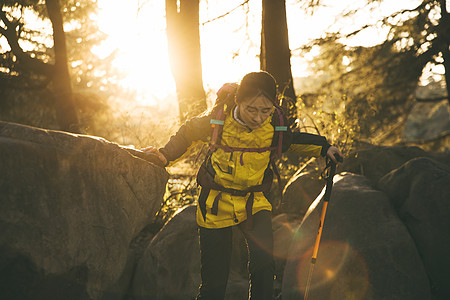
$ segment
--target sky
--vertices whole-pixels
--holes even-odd
[[[137,90],[139,103],[147,105],[162,105],[169,95],[175,95],[175,84],[170,72],[165,25],[164,1],[129,0],[125,6],[121,0],[98,0],[100,10],[96,19],[101,30],[109,36],[105,43],[94,50],[100,55],[106,55],[115,49],[119,49],[119,55],[113,64],[122,71],[124,76],[123,85]],[[237,81],[248,72],[259,70],[259,58],[261,19],[261,0],[250,0],[245,6],[239,6],[244,0],[201,0],[200,5],[200,32],[204,86],[206,91],[216,91],[223,83]],[[351,31],[368,22],[376,22],[380,14],[387,14],[405,8],[413,8],[420,0],[405,0],[387,1],[379,7],[366,7],[364,0],[323,0],[324,6],[312,15],[306,14],[295,0],[286,0],[290,48],[292,52],[291,64],[293,77],[301,77],[310,75],[307,62],[313,58],[313,53],[303,57],[296,49],[313,39],[319,37],[326,31]],[[374,28],[346,42],[350,45],[360,45],[369,46],[380,42],[387,33],[384,29]],[[348,7],[359,8],[357,15],[344,23],[336,21],[337,13]],[[232,10],[234,11],[225,17],[209,22],[207,22]]]

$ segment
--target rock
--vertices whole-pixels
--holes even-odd
[[[429,283],[421,260],[413,241],[405,226],[398,218],[386,195],[379,191],[373,189],[367,179],[359,175],[344,173],[335,177],[335,181],[324,224],[323,233],[310,287],[310,299],[398,299],[421,300],[430,299]],[[322,205],[320,195],[313,204],[295,234],[284,273],[282,291],[283,299],[303,299],[304,291],[311,262],[312,249],[316,238]]]
[[[129,249],[127,261],[125,267],[122,272],[119,279],[103,294],[102,300],[117,300],[132,299],[131,287],[136,269],[137,263],[142,256],[146,248],[151,240],[161,228],[161,224],[158,222],[148,224],[138,235],[137,235],[131,243]]]
[[[137,255],[135,251],[131,249],[129,251],[125,266],[124,267],[120,276],[117,281],[112,284],[107,290],[105,290],[101,298],[103,300],[119,300],[128,299],[125,297],[129,296],[130,287],[134,274],[137,261]]]
[[[414,240],[431,282],[434,299],[450,299],[450,191],[450,167],[427,158],[418,158],[410,161],[398,169],[393,171],[382,178],[378,185],[391,199],[398,212],[399,217],[405,224]]]
[[[285,187],[283,194],[283,203],[281,211],[287,214],[290,220],[301,220],[306,213],[309,207],[316,197],[319,195],[325,184],[324,180],[320,178],[320,170],[309,171],[296,174],[291,178],[289,180]]]
[[[195,298],[200,280],[200,255],[198,241],[197,224],[195,218],[196,206],[189,206],[174,216],[151,241],[137,265],[131,292],[135,299],[191,299]]]
[[[445,77],[442,74],[440,79],[433,76],[426,78],[425,84],[419,84],[416,89],[414,94],[415,98],[420,100],[422,99],[430,101],[448,97],[447,93]]]
[[[129,245],[132,240],[150,221],[160,207],[168,175],[165,170],[132,155],[117,145],[100,138],[46,130],[4,122],[0,122],[0,229],[0,293],[2,299],[100,299],[104,290],[116,282],[126,264]]]
[[[432,140],[450,133],[450,109],[448,100],[445,99],[438,102],[419,102],[415,103],[407,119],[403,133],[403,139],[408,142],[427,141]]]
[[[408,147],[400,146],[392,147],[370,145],[351,153],[344,159],[344,163],[338,165],[338,172],[347,172],[364,175],[369,179],[374,187],[379,179],[391,171],[399,167],[411,159],[418,157],[428,157],[436,159],[445,164],[450,165],[450,154],[427,152],[417,147]],[[311,204],[323,188],[325,184],[324,180],[320,178],[325,165],[321,159],[310,162],[290,178],[284,189],[283,196],[283,204],[277,213],[287,213],[290,220],[301,220]]]
[[[300,222],[295,220],[290,222],[287,214],[281,214],[276,216],[272,220],[272,224],[274,239],[274,248],[273,253],[275,265],[275,278],[274,287],[276,295],[281,293],[281,289],[283,274],[287,257],[288,257],[289,248],[293,240],[295,230],[298,226]]]
[[[272,221],[273,232],[274,236],[274,257],[281,259],[286,259],[288,255],[288,251],[294,235],[295,230],[299,224],[299,222],[290,222],[286,214],[281,214],[274,217]]]
[[[382,177],[391,171],[398,168],[411,159],[419,157],[428,157],[433,158],[445,164],[450,165],[450,153],[436,153],[426,152],[418,147],[394,146],[395,147],[379,146],[370,146],[351,153],[345,158],[343,164],[338,166],[338,173],[343,172],[348,172],[363,175],[368,179],[374,187]]]
[[[200,283],[200,254],[198,234],[198,227],[195,216],[196,206],[188,206],[178,213],[170,220],[166,224],[150,243],[138,264],[133,282],[131,299],[195,299]],[[225,299],[235,300],[248,298],[247,251],[245,240],[239,228],[233,227],[233,242],[230,274]]]

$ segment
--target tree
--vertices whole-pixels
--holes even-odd
[[[335,111],[342,109],[346,120],[357,137],[365,139],[371,139],[387,132],[392,132],[393,125],[404,120],[413,102],[412,96],[424,68],[428,63],[444,65],[448,91],[450,86],[450,57],[449,53],[450,31],[449,15],[447,9],[445,0],[424,0],[412,9],[405,9],[381,18],[376,24],[368,24],[357,30],[349,33],[333,32],[306,45],[302,50],[309,51],[314,48],[320,48],[320,54],[314,61],[314,71],[318,74],[323,74],[323,83],[319,89],[322,99],[328,98],[328,103],[333,102]],[[351,47],[345,44],[348,39],[375,25],[388,29],[388,33],[384,41],[376,45],[368,47],[356,46]],[[319,6],[321,1],[317,0],[303,1],[311,7]],[[351,17],[357,11],[346,11],[344,17]],[[367,4],[381,2],[383,0],[367,0]]]
[[[53,27],[53,35],[55,59],[54,68],[52,76],[52,82],[54,86],[54,94],[56,106],[56,118],[61,130],[76,132],[80,131],[77,113],[74,103],[70,75],[69,76],[66,40],[63,25],[63,19],[61,13],[61,8],[58,0],[46,0],[46,8]]]
[[[199,27],[199,0],[166,0],[166,20],[168,43],[171,70],[175,80],[179,107],[180,120],[183,122],[188,118],[196,115],[206,109],[206,98],[203,86],[201,57]]]
[[[55,59],[53,27],[44,1],[9,1],[4,3],[1,15],[7,18],[10,22],[18,24],[16,31],[9,34],[9,42],[0,31],[0,38],[8,42],[9,47],[0,48],[0,118],[6,121],[26,124],[51,129],[60,129],[64,126],[57,124],[56,100],[66,100],[61,97],[56,98],[57,92],[55,88],[60,85],[54,85]],[[72,95],[81,130],[90,134],[103,134],[103,120],[108,117],[109,104],[113,98],[129,98],[128,92],[119,86],[119,73],[111,63],[117,53],[113,50],[108,56],[100,58],[92,49],[100,44],[107,36],[98,29],[97,23],[92,21],[92,17],[97,11],[97,3],[93,0],[60,0],[61,6],[60,10],[66,29],[64,33]],[[15,35],[18,42],[10,43],[15,40]],[[6,28],[3,23],[0,27]]]
[[[27,88],[42,88],[51,83],[53,88],[57,122],[61,130],[76,132],[80,131],[76,108],[74,104],[68,65],[65,33],[63,27],[63,20],[61,12],[61,8],[58,0],[46,0],[44,9],[43,4],[38,1],[10,1],[7,3],[3,2],[0,7],[0,17],[3,22],[3,27],[0,28],[0,33],[6,38],[11,49],[2,54],[1,66],[7,70],[2,74],[3,81],[13,83],[16,87]],[[36,47],[39,49],[32,51],[25,51],[20,44],[19,40],[28,40],[36,45],[40,43],[32,38],[37,33],[25,27],[22,17],[18,18],[14,18],[14,13],[20,12],[22,15],[26,9],[33,9],[43,15],[47,14],[52,25],[53,31],[52,37],[54,54],[52,58],[53,64],[47,61],[49,54],[42,45]],[[36,81],[39,82],[36,86]]]
[[[288,113],[288,117],[290,125],[294,124],[296,117],[296,97],[293,85],[293,81],[290,61],[291,55],[289,47],[288,32],[286,16],[286,9],[285,0],[262,0],[262,19],[261,40],[260,63],[261,69],[271,73],[277,81],[279,92],[282,96],[283,101],[282,104],[284,108]]]

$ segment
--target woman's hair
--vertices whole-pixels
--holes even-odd
[[[214,107],[207,112],[213,112],[217,108],[226,105],[226,112],[229,113],[235,104],[239,104],[245,101],[245,99],[255,97],[261,94],[266,97],[276,105],[278,106],[276,81],[272,75],[264,71],[257,72],[252,72],[245,75],[242,79],[239,86],[235,83],[227,83],[222,86],[217,93],[217,98]]]
[[[245,101],[246,98],[251,98],[255,97],[260,94],[262,94],[269,99],[272,103],[277,104],[277,91],[276,82],[273,76],[267,72],[264,71],[256,72],[249,73],[244,76],[237,91],[235,103],[239,104]]]

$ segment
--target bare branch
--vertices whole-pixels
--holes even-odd
[[[0,18],[7,27],[11,25],[11,23],[6,16],[5,10],[4,12],[1,8],[0,10]]]
[[[19,44],[19,37],[16,31],[16,25],[7,18],[5,11],[0,10],[0,18],[3,22],[7,28],[0,28],[0,31],[7,40],[12,52],[16,57],[18,62],[20,63],[20,68],[28,70],[41,74],[48,75],[53,71],[53,66],[36,59],[31,58],[21,47]]]
[[[303,0],[305,1],[301,1],[301,3],[300,7],[304,9],[305,9],[305,11],[311,15],[313,15],[316,8],[317,9],[321,4],[321,0]]]
[[[201,24],[202,26],[208,23],[215,21],[228,15],[242,6],[248,3],[250,1],[248,0],[245,1],[236,7],[224,14],[209,20],[204,22]]]
[[[416,7],[412,9],[405,9],[395,12],[390,15],[385,17],[380,20],[379,20],[374,24],[367,24],[356,30],[352,32],[345,34],[340,34],[336,33],[339,38],[349,38],[365,30],[365,29],[373,27],[380,23],[383,24],[392,26],[394,25],[389,23],[389,20],[403,14],[408,13],[415,12],[423,9],[426,7],[427,1],[425,1]],[[344,17],[347,17],[357,13],[357,10],[352,10],[343,14]],[[320,1],[318,0],[313,0],[316,1]]]
[[[443,97],[431,98],[422,98],[416,97],[416,101],[419,102],[437,102],[448,99],[448,96],[441,96]]]

